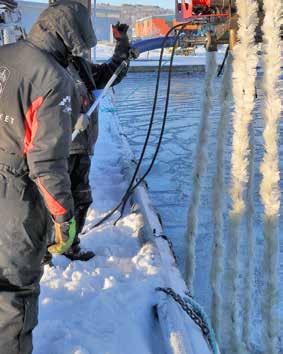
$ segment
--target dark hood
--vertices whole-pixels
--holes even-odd
[[[80,3],[73,1],[62,0],[51,5],[45,10],[41,14],[29,33],[28,38],[31,42],[42,49],[52,53],[60,61],[67,58],[68,53],[77,56],[96,45],[97,42],[89,14],[87,8]]]

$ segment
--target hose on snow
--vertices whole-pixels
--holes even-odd
[[[126,191],[118,204],[108,213],[100,220],[85,231],[86,232],[100,225],[110,218],[121,206],[123,206],[135,189],[146,177],[150,171],[158,154],[163,135],[168,109],[171,81],[173,62],[175,51],[173,48],[171,55],[168,76],[168,83],[166,100],[162,126],[158,143],[156,149],[149,167],[144,174],[134,186],[136,179],[147,147],[151,132],[154,120],[156,110],[159,91],[161,72],[163,56],[167,38],[173,31],[178,30],[178,34],[174,38],[174,48],[175,47],[183,29],[186,27],[187,23],[179,24],[171,28],[163,39],[159,61],[155,91],[153,104],[151,116],[145,141],[132,178]]]

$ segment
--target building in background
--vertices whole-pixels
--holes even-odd
[[[96,21],[95,27],[98,40],[102,41],[112,41],[112,24],[116,24],[121,18],[121,12],[115,7],[109,7],[105,8],[100,5],[101,4],[96,4],[96,20],[92,19],[94,24],[94,21]]]
[[[142,5],[124,4],[120,6],[114,5],[107,3],[97,3],[97,9],[106,9],[106,10],[110,9],[119,11],[120,15],[120,21],[128,24],[131,26],[133,26],[137,20],[143,18],[151,16],[165,15],[170,14],[174,14],[173,10],[161,8],[158,6],[146,5]]]
[[[179,24],[174,15],[168,14],[170,15],[165,15],[151,16],[137,20],[134,26],[134,36],[137,40],[137,38],[151,38],[161,36],[165,36],[171,28],[178,24]],[[188,31],[192,34],[199,29],[199,24],[188,24],[184,27],[184,31]]]
[[[168,32],[173,25],[173,24],[175,17],[174,15],[159,15],[155,16],[150,16],[136,21],[134,29],[135,37],[138,38],[150,38],[154,37],[163,36]]]
[[[111,26],[119,21],[130,25],[130,36],[137,20],[150,16],[154,16],[166,15],[165,19],[169,13],[168,18],[173,15],[173,10],[163,9],[158,6],[136,5],[124,4],[120,6],[111,5],[108,3],[97,3],[96,8],[96,20],[93,19],[94,24],[98,40],[111,41]],[[42,11],[48,6],[48,2],[18,1],[19,9],[22,14],[22,22],[25,29],[28,32]]]

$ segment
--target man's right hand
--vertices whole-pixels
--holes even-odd
[[[48,247],[48,251],[52,254],[61,254],[67,251],[71,246],[75,238],[76,234],[76,223],[74,217],[68,221],[61,223],[54,222],[55,234],[55,244],[52,245]]]

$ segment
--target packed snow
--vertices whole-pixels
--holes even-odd
[[[161,238],[154,242],[140,243],[139,232],[145,221],[141,214],[129,208],[114,227],[113,222],[119,215],[119,211],[108,221],[93,230],[89,228],[116,205],[128,186],[126,172],[121,170],[125,167],[125,160],[131,161],[132,155],[126,140],[122,136],[113,107],[113,100],[106,99],[102,105],[100,115],[100,133],[92,163],[91,178],[94,202],[89,211],[85,228],[81,237],[82,247],[92,249],[96,254],[95,258],[87,262],[71,262],[63,256],[53,257],[54,266],[45,265],[41,284],[41,293],[39,301],[39,323],[34,332],[34,354],[164,354],[169,346],[174,352],[183,353],[206,354],[210,353],[210,348],[200,329],[175,301],[164,294],[156,291],[157,287],[171,286],[182,296],[187,289],[169,249],[167,242]],[[138,187],[143,190],[142,205],[147,204],[147,212],[148,218],[158,219],[154,212],[144,187]],[[218,353],[215,342],[213,342],[214,352]],[[180,344],[185,346],[180,352]]]
[[[55,256],[54,261],[55,267],[45,266],[44,273],[41,283],[41,293],[39,303],[39,324],[34,333],[34,354],[41,354],[136,354],[163,353],[158,324],[153,312],[153,307],[156,303],[156,293],[155,288],[160,285],[159,265],[155,258],[152,248],[148,244],[141,248],[138,237],[140,221],[137,215],[133,213],[129,213],[118,222],[116,227],[109,221],[94,230],[87,233],[81,237],[82,246],[93,250],[97,256],[88,262],[71,262],[62,256]],[[119,141],[115,139],[111,122],[111,114],[104,113],[100,125],[100,134],[92,163],[91,178],[94,202],[89,212],[87,221],[88,225],[98,220],[118,202],[127,185],[121,172],[121,153]]]

